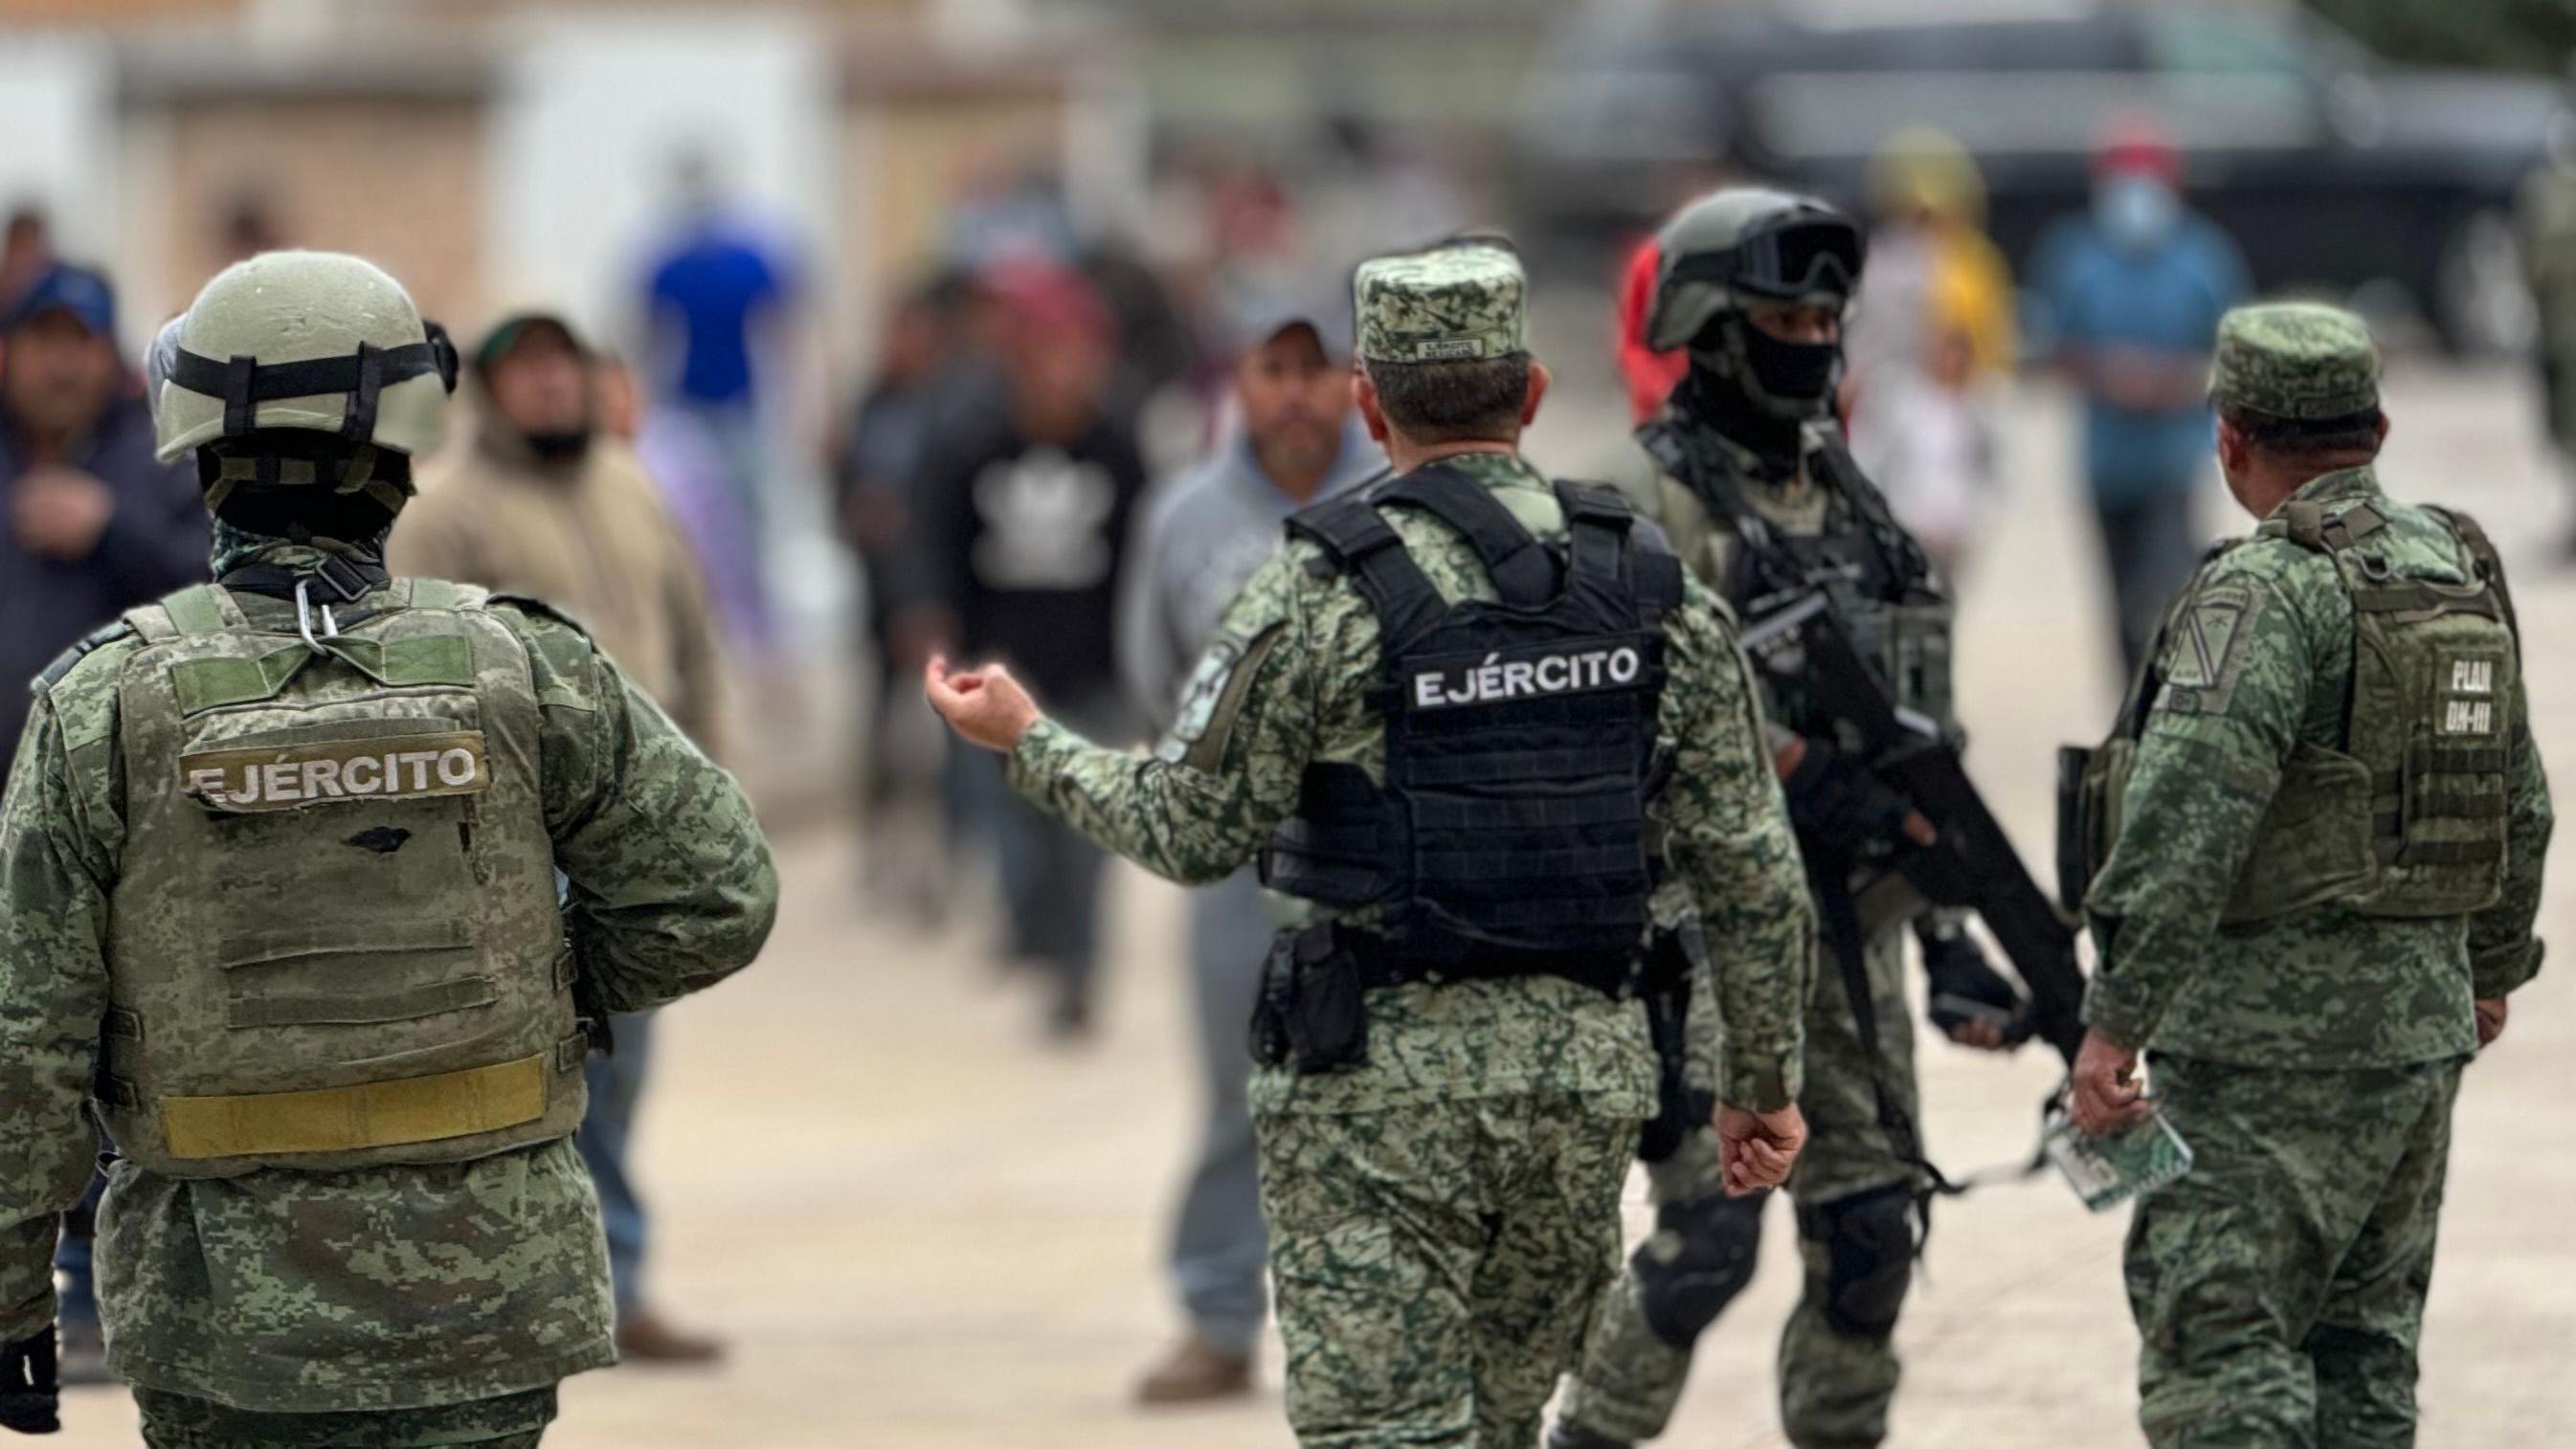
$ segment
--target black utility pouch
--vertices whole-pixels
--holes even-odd
[[[1290,1026],[1296,1003],[1295,943],[1299,934],[1291,930],[1275,934],[1262,966],[1257,1001],[1249,1026],[1248,1048],[1254,1063],[1264,1067],[1277,1067],[1287,1063],[1291,1053]]]
[[[1642,1125],[1638,1156],[1649,1163],[1664,1161],[1677,1149],[1693,1127],[1707,1122],[1710,1113],[1700,1108],[1687,1080],[1688,1055],[1687,1036],[1688,1010],[1696,966],[1704,949],[1696,921],[1678,930],[1657,930],[1650,945],[1643,993],[1651,1039],[1658,1061],[1658,1102],[1656,1114]]]
[[[2060,907],[2071,914],[2080,914],[2089,887],[2094,858],[2093,834],[2098,827],[2098,811],[2089,789],[2095,750],[2076,746],[2062,746],[2058,752],[2057,865]]]
[[[1255,1016],[1255,1051],[1263,1047],[1261,1014],[1276,1014],[1280,1031],[1281,1059],[1303,1073],[1348,1071],[1368,1059],[1368,989],[1355,956],[1334,944],[1331,927],[1313,927],[1281,935],[1272,951],[1262,987],[1262,1013]]]

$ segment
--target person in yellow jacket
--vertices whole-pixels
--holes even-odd
[[[563,316],[543,309],[507,312],[488,330],[470,358],[469,387],[479,405],[480,425],[468,446],[448,452],[428,469],[406,527],[392,542],[387,560],[396,573],[454,579],[546,599],[578,618],[685,734],[712,758],[723,758],[720,634],[696,556],[638,456],[607,424],[595,355]],[[621,1359],[639,1363],[700,1363],[720,1357],[719,1341],[677,1327],[650,1308],[642,1289],[649,1217],[626,1167],[626,1146],[649,1071],[653,1019],[641,1013],[612,1021],[616,1050],[588,1059],[591,1107],[575,1140],[600,1195],[617,1306],[616,1340]]]
[[[1876,225],[1870,238],[1869,282],[1856,299],[1847,343],[1851,381],[1844,398],[1854,452],[1884,487],[1893,508],[1950,576],[1963,566],[1994,479],[1996,446],[1992,393],[2015,363],[2014,287],[2008,264],[1983,230],[1986,199],[1982,177],[1972,157],[1953,139],[1926,127],[1892,134],[1871,163],[1869,186]]]

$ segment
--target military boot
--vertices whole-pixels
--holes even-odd
[[[1633,1441],[1608,1437],[1594,1432],[1570,1421],[1560,1419],[1554,1426],[1546,1442],[1545,1449],[1636,1449]]]
[[[1139,1404],[1152,1406],[1205,1403],[1248,1396],[1255,1391],[1254,1363],[1252,1355],[1227,1352],[1194,1337],[1185,1340],[1138,1383],[1134,1397]]]

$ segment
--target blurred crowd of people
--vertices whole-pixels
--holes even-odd
[[[1346,281],[1292,186],[1259,166],[1210,162],[1179,167],[1158,199],[1153,253],[1077,225],[1058,184],[1042,173],[994,172],[958,201],[930,266],[884,309],[864,381],[837,416],[826,447],[831,519],[859,569],[864,702],[856,740],[868,899],[927,926],[959,912],[994,921],[997,961],[1038,988],[1045,1032],[1078,1042],[1095,1020],[1105,857],[1013,796],[989,756],[946,750],[910,684],[936,653],[1008,662],[1056,714],[1095,740],[1144,740],[1198,706],[1192,673],[1232,592],[1276,544],[1284,517],[1384,466],[1351,414]],[[789,249],[735,217],[703,169],[685,169],[672,231],[638,283],[633,360],[547,306],[512,309],[464,340],[477,423],[430,470],[394,544],[392,567],[543,596],[578,616],[711,756],[728,754],[726,677],[762,673],[792,648],[773,575],[788,443],[776,406],[816,289]],[[2190,514],[2209,452],[2208,361],[2219,316],[2250,290],[2238,249],[2184,201],[2182,156],[2152,125],[2131,123],[2100,148],[2091,209],[2063,219],[2017,280],[1984,229],[1984,182],[1966,149],[1929,129],[1891,136],[1870,175],[1871,255],[1850,330],[1843,406],[1855,453],[1947,574],[1965,577],[2000,486],[2003,386],[2026,363],[2056,368],[2082,397],[2081,458],[2126,673],[2203,543]],[[156,462],[135,360],[121,352],[111,280],[55,257],[42,212],[20,210],[0,238],[0,676],[26,678],[102,622],[205,574],[207,524],[192,471]],[[1248,873],[1198,893],[1187,937],[1207,1116],[1175,1217],[1169,1269],[1189,1330],[1139,1387],[1151,1403],[1248,1393],[1265,1306],[1263,1242],[1241,1068],[1242,1030],[1270,925]],[[617,1054],[591,1059],[593,1116],[579,1138],[607,1207],[625,1353],[645,1361],[704,1361],[720,1346],[658,1316],[644,1295],[647,1216],[625,1160],[652,1053],[650,1021],[616,1022]],[[1656,268],[1650,244],[1617,281],[1617,363],[1639,421],[1661,409],[1683,366],[1638,338]],[[1457,219],[1432,172],[1403,156],[1367,157],[1416,210],[1374,219],[1428,238]],[[96,1343],[78,1241],[66,1245],[66,1333]],[[2576,366],[2553,353],[2553,419],[2576,438]],[[252,250],[282,240],[274,218],[246,211],[234,229]],[[2534,207],[2576,235],[2576,203],[2535,193]],[[0,689],[0,731],[14,736],[25,700]],[[967,904],[990,878],[993,910]]]

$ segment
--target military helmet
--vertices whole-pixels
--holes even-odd
[[[404,289],[380,268],[353,255],[283,250],[254,256],[219,273],[155,344],[147,363],[160,460],[169,463],[198,448],[256,432],[283,431],[325,434],[352,444],[419,457],[440,441],[444,408],[457,376],[457,354],[443,330],[425,321]]]
[[[1865,252],[1861,230],[1849,217],[1817,200],[1767,188],[1737,187],[1719,190],[1683,208],[1658,232],[1659,272],[1645,337],[1648,347],[1661,352],[1692,344],[1713,320],[1758,299],[1843,306],[1858,286]]]

